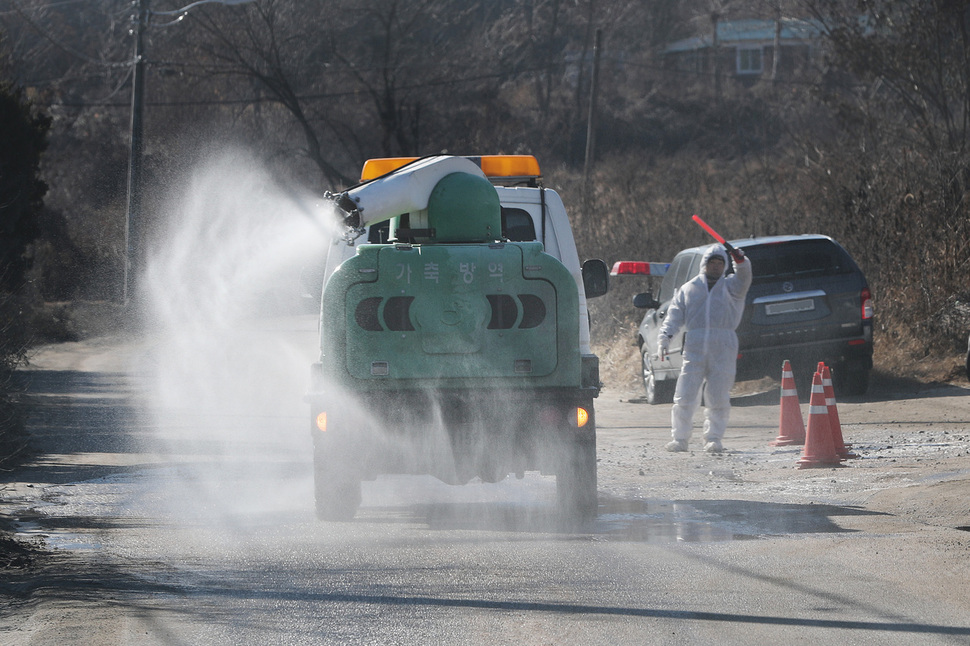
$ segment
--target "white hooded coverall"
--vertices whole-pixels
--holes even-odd
[[[676,387],[671,414],[673,440],[688,440],[692,433],[694,414],[698,406],[701,386],[706,379],[704,394],[706,410],[704,429],[704,441],[719,440],[723,437],[728,421],[730,409],[730,391],[734,384],[738,346],[738,339],[735,331],[741,319],[746,295],[752,281],[751,260],[735,264],[735,273],[721,276],[710,289],[704,272],[708,261],[713,255],[721,255],[727,269],[727,253],[723,246],[715,244],[706,251],[702,259],[699,275],[681,286],[673,298],[659,333],[659,347],[666,349],[668,343],[682,328],[686,328],[683,350],[683,365]]]

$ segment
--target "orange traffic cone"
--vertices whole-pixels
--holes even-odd
[[[829,367],[823,365],[822,377],[823,385],[829,416],[829,421],[831,433],[836,453],[843,459],[859,458],[859,456],[850,452],[849,446],[844,442],[839,415],[837,409],[833,384]]]
[[[786,359],[783,364],[781,390],[779,429],[779,436],[768,444],[773,446],[804,445],[806,432],[804,422],[802,418],[798,396],[790,361]]]
[[[801,459],[797,463],[797,468],[804,468],[830,466],[837,466],[841,460],[836,452],[830,428],[828,409],[825,402],[824,388],[822,384],[822,375],[817,372],[814,376],[810,403],[805,445]]]

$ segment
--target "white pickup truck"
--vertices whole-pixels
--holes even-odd
[[[360,482],[387,473],[431,474],[448,483],[461,484],[476,476],[489,483],[529,470],[556,475],[560,506],[571,515],[588,516],[596,511],[595,419],[592,404],[600,389],[598,358],[591,353],[587,298],[606,294],[609,270],[601,259],[580,263],[564,205],[556,192],[543,187],[537,161],[531,156],[437,157],[369,160],[363,168],[361,184],[330,197],[348,229],[329,249],[321,301],[320,360],[312,366],[309,395],[315,454],[316,508],[321,520],[351,519],[361,503]]]

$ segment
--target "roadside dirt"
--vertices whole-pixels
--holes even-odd
[[[845,505],[908,520],[918,525],[970,530],[970,387],[965,372],[965,356],[929,357],[914,364],[911,351],[879,352],[868,395],[837,402],[844,440],[858,457],[833,468],[796,469],[803,447],[773,447],[768,444],[779,434],[779,380],[771,379],[735,384],[731,422],[725,441],[725,453],[718,456],[705,455],[697,437],[688,454],[670,454],[661,449],[669,439],[669,406],[649,406],[644,400],[637,372],[638,350],[628,338],[598,349],[605,388],[597,404],[599,428],[616,427],[599,434],[599,490],[623,497],[734,499]],[[807,393],[801,393],[803,419],[808,420]]]
[[[916,524],[970,531],[970,389],[965,378],[951,383],[924,383],[875,373],[869,394],[837,403],[843,439],[855,456],[834,467],[798,468],[805,446],[772,447],[769,443],[779,435],[778,387],[777,383],[739,384],[733,397],[732,420],[725,438],[725,452],[719,455],[705,454],[697,428],[688,453],[667,453],[662,447],[669,439],[669,406],[650,406],[636,389],[605,389],[597,405],[599,432],[599,484],[601,492],[624,498],[759,500],[766,502],[839,505],[902,518]],[[803,419],[809,420],[807,398],[801,400]]]

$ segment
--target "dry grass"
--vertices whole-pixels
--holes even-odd
[[[890,341],[885,332],[875,338],[874,371],[887,375],[903,377],[923,383],[946,383],[967,384],[965,350],[951,353],[931,352],[913,339]],[[608,389],[624,392],[641,390],[639,351],[635,343],[635,326],[626,333],[617,333],[611,338],[594,343],[593,350],[600,358],[600,371],[601,379]],[[760,391],[775,385],[779,380],[769,377],[762,380],[738,383],[734,390],[735,394]]]
[[[689,150],[663,157],[642,152],[613,155],[598,162],[591,184],[585,188],[578,173],[556,168],[547,181],[560,192],[569,209],[581,258],[603,258],[609,265],[618,260],[668,261],[681,249],[711,241],[689,218],[697,212],[730,238],[751,235],[819,233],[833,237],[849,251],[868,278],[876,306],[875,366],[878,371],[928,382],[946,382],[966,380],[964,364],[970,320],[970,296],[964,276],[970,252],[964,185],[920,158],[903,167],[893,155],[856,158],[856,152],[833,143],[823,164],[809,163],[796,146],[781,146],[765,155],[741,155],[715,161],[699,150]],[[632,294],[652,287],[646,280],[615,279],[609,295],[591,302],[594,344],[602,356],[601,375],[618,384],[638,383],[639,359],[631,344],[640,315],[629,302]],[[904,184],[918,196],[905,201],[898,194]]]
[[[928,352],[924,346],[913,339],[902,340],[895,343],[882,342],[877,335],[874,358],[875,370],[885,374],[907,377],[925,383],[966,383],[967,379],[965,366],[966,358],[965,352],[949,354],[938,352]]]

